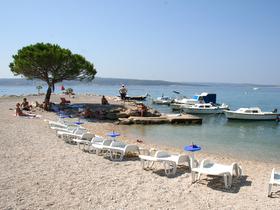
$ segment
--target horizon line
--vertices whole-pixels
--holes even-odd
[[[183,85],[186,84],[217,84],[240,85],[247,85],[264,86],[270,86],[279,87],[280,85],[280,84],[264,84],[241,82],[201,82],[195,81],[197,82],[176,81],[172,81],[157,79],[153,80],[149,79],[142,79],[126,78],[122,78],[104,77],[95,77],[95,79],[97,78],[104,79],[108,79],[125,80],[129,80],[146,81],[154,81],[161,82],[174,83],[178,83]],[[26,78],[8,77],[0,77],[0,79],[16,79],[29,80]],[[74,80],[66,80],[69,81],[76,81]],[[41,79],[37,79],[35,80],[39,80]],[[94,79],[93,80],[94,82]]]

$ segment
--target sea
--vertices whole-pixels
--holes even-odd
[[[200,116],[204,119],[202,125],[130,125],[125,127],[131,134],[150,143],[170,146],[183,149],[186,145],[193,143],[200,145],[203,150],[208,153],[252,160],[279,163],[280,159],[280,123],[275,121],[263,121],[259,122],[243,121],[228,121],[223,113],[218,115],[214,115]],[[245,84],[216,84],[212,83],[202,84],[197,83],[190,85],[127,85],[129,96],[145,95],[147,93],[151,96],[144,102],[163,113],[172,113],[171,107],[164,105],[156,105],[152,104],[152,99],[163,95],[175,98],[184,96],[191,97],[202,92],[217,93],[217,103],[225,103],[229,105],[231,110],[235,110],[241,107],[259,107],[264,111],[271,111],[277,108],[280,112],[280,87],[274,86],[255,85]],[[119,85],[114,85],[80,84],[82,85],[70,85],[75,93],[83,94],[87,93],[100,95],[113,96],[118,95]],[[34,85],[29,85],[21,86],[8,84],[10,85],[0,85],[0,95],[25,95],[38,93]],[[55,92],[59,93],[60,89],[58,85]],[[46,87],[43,87],[42,92],[46,92]],[[179,94],[174,93],[174,91],[179,92]]]

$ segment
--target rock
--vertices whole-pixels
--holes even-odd
[[[129,116],[139,116],[139,114],[138,110],[130,109],[126,110],[125,113]]]
[[[112,113],[118,113],[122,111],[124,109],[120,108],[116,108],[110,111]]]
[[[119,124],[126,125],[134,124],[133,123],[133,121],[127,118],[119,118]]]
[[[116,113],[112,113],[110,112],[106,114],[105,117],[106,119],[113,120],[117,120],[118,118]]]
[[[116,114],[117,116],[117,118],[127,118],[130,116],[125,112],[121,112]]]

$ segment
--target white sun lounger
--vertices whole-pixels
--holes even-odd
[[[236,163],[232,163],[231,165],[227,165],[219,164],[213,162],[207,159],[204,159],[199,166],[200,167],[194,168],[192,170],[192,181],[193,183],[198,180],[200,179],[201,174],[217,176],[221,176],[224,177],[225,188],[230,188],[232,184],[232,180],[233,176],[237,176],[238,177],[242,175],[242,168]],[[196,176],[197,174],[197,178]]]
[[[91,133],[87,132],[83,133],[63,133],[62,135],[62,139],[67,143],[76,143],[76,142],[72,140],[77,139],[78,139],[90,141],[95,137],[95,135]]]
[[[78,127],[79,125],[74,124],[70,122],[58,121],[54,121],[45,119],[44,121],[48,122],[50,127],[51,128],[53,129],[66,128],[69,126],[74,127]]]
[[[109,145],[111,146],[106,146],[103,148],[107,150],[107,154],[113,162],[114,161],[119,161],[123,160],[124,156],[129,153],[132,154],[138,154],[139,156],[139,148],[137,145],[131,144],[126,144],[122,142],[118,141],[114,141]]]
[[[106,139],[102,141],[98,141],[94,142],[90,145],[90,149],[89,150],[94,152],[98,155],[100,155],[104,153],[105,154],[108,150],[105,148],[108,146],[110,146],[113,141],[112,139]]]
[[[271,197],[272,195],[272,187],[278,185],[280,186],[280,172],[276,172],[274,167],[272,170],[272,171],[269,183],[268,192],[268,196]]]
[[[188,155],[176,154],[170,154],[164,151],[155,151],[157,152],[153,155],[155,156],[145,155],[139,155],[139,157],[141,160],[141,164],[143,169],[148,169],[152,168],[153,164],[156,162],[164,163],[163,164],[165,170],[165,174],[168,176],[173,175],[175,175],[177,168],[178,165],[182,165],[186,164],[186,165],[190,166],[190,159]]]
[[[73,142],[77,144],[80,149],[82,148],[79,146],[83,145],[83,149],[84,151],[88,151],[90,150],[90,146],[95,143],[97,143],[101,144],[105,139],[102,137],[97,135],[93,135],[95,136],[91,139],[82,139],[76,138],[72,140]],[[86,148],[87,146],[87,150]]]
[[[67,134],[81,135],[82,134],[87,132],[88,131],[84,128],[78,127],[74,129],[73,129],[57,130],[57,135],[58,137],[62,137],[62,135]]]

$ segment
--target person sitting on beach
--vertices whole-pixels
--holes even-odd
[[[104,95],[103,95],[101,99],[101,104],[104,105],[108,105],[109,103],[107,99],[106,99]]]
[[[29,103],[26,98],[23,98],[23,101],[21,105],[22,109],[26,111],[30,111],[32,107],[32,105],[29,105]]]
[[[36,115],[35,114],[31,114],[25,113],[20,109],[20,103],[17,103],[16,106],[16,116],[23,116],[36,117]]]
[[[126,98],[127,93],[127,89],[125,87],[123,83],[122,86],[119,90],[120,95],[122,100],[125,100]]]
[[[141,117],[143,117],[147,111],[148,110],[147,106],[146,106],[142,103],[141,103],[137,105],[137,108],[139,112]]]
[[[84,110],[85,111],[80,114],[85,118],[92,118],[94,114],[90,109],[91,108],[87,108]]]
[[[35,103],[36,105],[34,106],[42,109],[44,108],[44,101],[41,105],[37,100]]]

